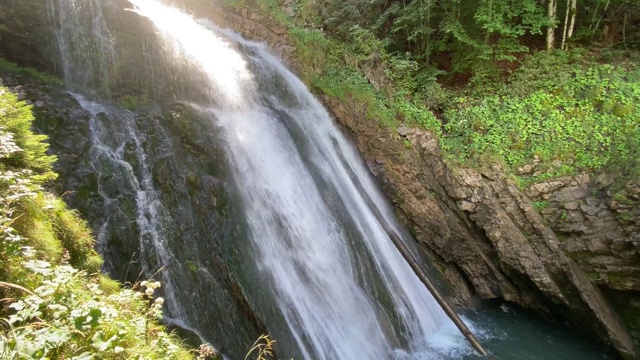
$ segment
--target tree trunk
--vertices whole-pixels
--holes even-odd
[[[426,50],[425,48],[426,56],[426,65],[428,66],[430,65],[431,39],[431,20],[432,2],[433,1],[429,0],[427,6],[427,23],[426,44]]]
[[[571,39],[573,34],[577,13],[577,0],[571,0],[571,7],[570,14],[571,18],[569,28],[567,34],[567,39]]]
[[[567,5],[565,15],[563,33],[561,45],[561,49],[564,50],[565,48],[565,43],[567,36],[567,32],[569,20],[569,16],[571,9],[571,1],[567,0]]]
[[[491,358],[489,355],[466,325],[461,319],[435,285],[429,278],[427,274],[404,243],[402,239],[385,219],[379,209],[373,203],[370,197],[364,196],[366,202],[374,213],[374,216],[379,220],[382,227],[389,237],[391,241],[414,272],[419,279],[425,286],[446,314],[452,321],[474,349],[484,357]]]
[[[548,0],[548,8],[547,15],[548,13],[548,18],[551,24],[547,27],[547,39],[546,43],[548,52],[554,48],[555,39],[555,35],[554,33],[556,24],[557,6],[557,0]]]
[[[489,12],[489,18],[492,19],[493,17],[493,1],[491,0],[489,0],[489,6],[488,4]],[[486,35],[485,36],[485,45],[489,45],[489,43],[491,32],[487,31]]]

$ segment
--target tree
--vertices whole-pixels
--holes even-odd
[[[548,0],[547,16],[549,20],[549,24],[547,28],[546,45],[548,52],[554,48],[555,38],[555,30],[557,18],[557,0]]]
[[[577,7],[577,0],[567,0],[567,6],[564,23],[563,36],[561,45],[561,49],[565,50],[566,48],[565,43],[567,39],[571,39],[573,34],[576,19]]]

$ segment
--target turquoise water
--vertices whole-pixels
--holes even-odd
[[[510,305],[485,304],[475,310],[469,310],[464,313],[465,317],[473,322],[480,331],[478,335],[483,345],[496,359],[513,360],[615,360],[620,359],[618,355],[592,337],[581,334],[575,329],[556,323],[551,323],[532,316],[522,310]],[[470,360],[483,358],[476,355],[466,355],[461,358]]]

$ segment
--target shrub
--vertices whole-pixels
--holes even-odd
[[[550,77],[532,82],[536,84],[528,93],[490,95],[476,101],[466,98],[460,99],[459,105],[446,113],[447,124],[444,146],[452,158],[462,162],[486,156],[506,164],[513,169],[533,161],[536,156],[543,161],[543,166],[561,168],[566,172],[581,170],[594,171],[609,166],[615,166],[628,172],[637,170],[638,144],[640,137],[640,82],[626,79],[626,70],[608,65],[595,65],[584,70],[580,67],[574,67],[569,75],[554,85]]]

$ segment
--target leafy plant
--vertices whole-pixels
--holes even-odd
[[[453,159],[464,162],[487,156],[504,163],[512,169],[522,166],[538,158],[543,162],[542,166],[550,171],[556,168],[568,172],[583,170],[593,171],[608,166],[618,167],[625,174],[636,172],[637,155],[640,150],[637,146],[640,132],[637,120],[640,116],[640,82],[625,80],[625,70],[607,65],[600,65],[586,68],[574,67],[570,76],[558,83],[539,81],[531,88],[529,93],[516,96],[507,94],[509,87],[505,88],[504,94],[486,96],[483,100],[463,99],[457,108],[449,110],[445,115],[448,122],[445,128],[446,134],[443,145]]]
[[[567,211],[563,211],[560,216],[560,221],[564,221],[563,222],[567,220],[568,216],[568,215]]]
[[[192,359],[191,353],[184,349],[173,335],[167,334],[157,322],[161,317],[163,298],[152,299],[154,290],[160,285],[156,282],[144,282],[139,285],[144,294],[133,289],[123,289],[110,293],[101,286],[97,277],[90,277],[67,265],[53,266],[47,262],[31,259],[21,263],[28,271],[28,283],[35,290],[8,305],[12,311],[6,322],[8,326],[7,332],[3,333],[4,351],[11,358],[91,358],[116,359],[121,358],[160,357],[170,359]]]
[[[546,208],[550,205],[548,201],[537,201],[532,203],[533,207],[538,211],[540,211]]]
[[[16,64],[5,59],[0,57],[0,69],[4,72],[17,74],[27,76],[31,78],[39,81],[45,84],[60,86],[64,85],[64,81],[59,78],[49,74],[30,68],[21,67]],[[0,34],[2,31],[0,27]]]

